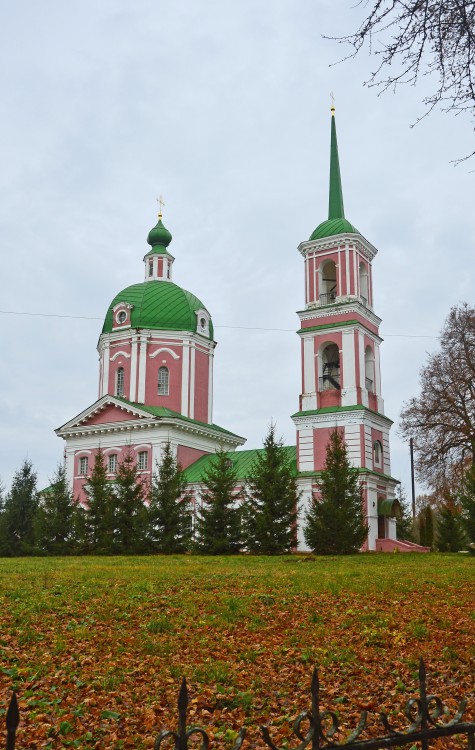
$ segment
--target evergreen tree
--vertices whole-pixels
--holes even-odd
[[[87,498],[87,506],[81,519],[84,537],[81,541],[86,551],[97,553],[111,553],[113,548],[114,524],[114,496],[111,484],[108,480],[103,451],[99,448],[95,455],[93,469],[84,487]]]
[[[471,543],[475,543],[475,466],[473,463],[466,471],[463,479],[461,492],[459,498],[461,509],[461,520],[466,536]]]
[[[130,448],[118,466],[114,487],[115,510],[114,515],[114,551],[122,553],[136,553],[145,551],[145,543],[147,516],[147,510],[145,504],[145,491],[143,483],[138,475],[136,462]]]
[[[202,504],[197,516],[196,525],[197,537],[197,549],[206,554],[231,554],[239,552],[242,546],[241,533],[241,509],[235,505],[242,500],[242,491],[236,492],[237,478],[233,465],[227,454],[223,449],[219,449],[211,461],[209,467],[205,472],[203,479],[204,488],[201,492],[201,498]]]
[[[436,547],[441,552],[457,552],[464,548],[465,544],[465,537],[462,527],[460,517],[460,511],[455,505],[453,501],[447,500],[441,507],[438,514],[438,518],[436,538]]]
[[[282,440],[275,437],[275,425],[271,424],[263,446],[263,451],[259,452],[251,469],[251,473],[246,482],[247,486],[243,508],[243,526],[246,545],[250,551],[266,554],[276,554],[288,552],[296,545],[296,527],[298,512],[298,503],[300,495],[297,488],[295,467]]]
[[[419,533],[419,543],[424,546],[432,548],[434,544],[434,514],[431,505],[427,504],[422,507],[417,517]]]
[[[74,529],[73,518],[76,504],[68,487],[64,465],[59,465],[55,475],[51,481],[51,487],[41,495],[34,521],[34,529],[37,549],[47,554],[60,555],[71,553],[74,542]]]
[[[396,535],[398,540],[414,541],[414,521],[405,491],[402,485],[399,485],[396,490],[396,498],[399,502],[401,510],[400,515],[396,517]]]
[[[314,496],[306,515],[306,525],[304,529],[304,537],[309,547],[318,554],[349,554],[358,552],[366,538],[368,530],[363,509],[362,490],[359,481],[358,470],[350,465],[346,445],[342,432],[336,429],[331,432],[326,451],[326,460],[318,482],[318,496]]]
[[[0,527],[0,554],[4,555],[19,556],[34,553],[34,530],[33,526],[35,514],[38,506],[37,489],[37,476],[30,461],[26,458],[21,468],[14,475],[11,488],[4,501]]]
[[[153,474],[149,498],[148,517],[148,544],[152,551],[168,554],[175,553],[181,553],[189,549],[191,545],[191,513],[189,500],[185,497],[186,485],[181,467],[173,455],[170,443],[166,443],[161,461],[158,466],[158,471]]]

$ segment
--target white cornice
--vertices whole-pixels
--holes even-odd
[[[334,304],[325,306],[317,305],[313,306],[301,311],[296,311],[301,321],[305,321],[315,319],[319,320],[340,315],[345,315],[349,313],[357,313],[367,318],[367,320],[378,328],[382,321],[371,309],[364,305],[356,298],[347,298],[346,302],[344,298],[337,298]],[[338,299],[344,300],[338,303]]]
[[[388,429],[394,422],[384,415],[378,414],[368,409],[357,409],[353,410],[346,410],[324,413],[316,413],[305,415],[296,415],[291,417],[297,429],[307,427],[311,428],[326,426],[343,426],[346,424],[364,424],[369,422],[374,425],[381,428]]]
[[[107,341],[110,345],[114,342],[118,341],[126,343],[126,339],[133,340],[134,336],[140,335],[149,339],[151,344],[159,342],[167,343],[170,345],[181,346],[184,342],[189,344],[193,342],[197,345],[201,346],[205,351],[213,351],[218,343],[213,340],[211,340],[198,333],[191,333],[188,331],[174,331],[150,329],[143,329],[129,328],[130,336],[124,336],[124,330],[101,333],[98,342],[97,349],[100,354]]]
[[[364,255],[371,260],[374,258],[378,251],[369,241],[360,234],[347,233],[343,233],[316,240],[310,240],[299,243],[298,250],[304,257],[313,252],[317,253],[321,250],[327,250],[333,248],[337,251],[341,245],[347,246],[351,244]]]

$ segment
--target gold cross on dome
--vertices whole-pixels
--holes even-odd
[[[159,198],[156,199],[158,204],[159,204],[159,216],[158,214],[159,219],[162,219],[162,210],[165,204],[162,196],[160,194]]]
[[[332,103],[331,108],[331,112],[334,113],[335,109],[335,97],[333,91],[331,91],[330,94],[331,101]]]

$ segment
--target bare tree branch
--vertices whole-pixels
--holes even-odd
[[[371,0],[371,10],[355,33],[342,37],[333,37],[337,42],[352,46],[352,50],[342,61],[355,57],[366,44],[371,54],[378,57],[378,65],[364,84],[379,87],[381,91],[395,90],[403,84],[415,85],[424,76],[435,82],[432,92],[422,99],[426,109],[423,115],[416,120],[415,124],[428,115],[437,106],[447,113],[475,115],[475,0]],[[474,156],[474,152],[453,162],[458,164]],[[369,6],[370,0],[360,0],[359,5]]]

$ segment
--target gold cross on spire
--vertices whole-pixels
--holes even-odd
[[[333,91],[330,92],[331,103],[332,101],[331,108],[331,112],[333,116],[335,112],[335,99]]]
[[[162,218],[162,210],[165,204],[162,196],[160,194],[159,198],[156,199],[158,204],[159,204],[159,212],[158,217],[160,221]]]

